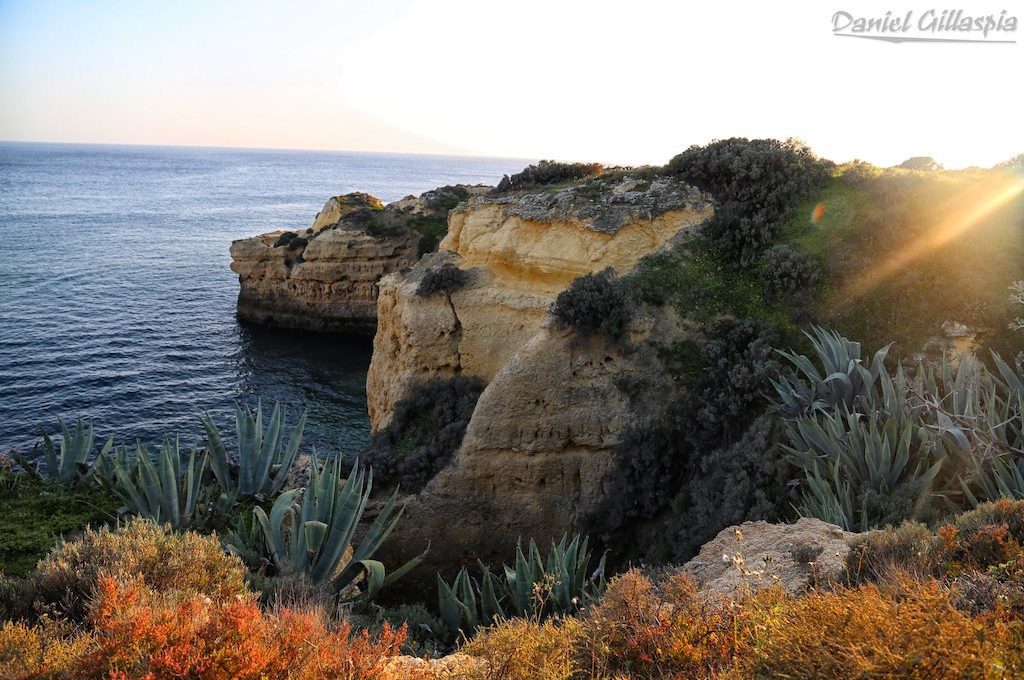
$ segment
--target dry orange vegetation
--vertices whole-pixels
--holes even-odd
[[[909,581],[884,587],[873,585],[796,597],[769,590],[733,598],[700,597],[686,576],[674,575],[658,586],[638,571],[631,571],[615,580],[601,603],[579,622],[531,628],[519,620],[499,625],[472,641],[464,651],[491,661],[492,667],[504,671],[486,677],[519,678],[764,678],[1010,678],[1024,675],[1024,623],[999,611],[973,616],[955,607],[955,593],[934,581]],[[551,674],[536,673],[538,650],[550,649],[555,642],[563,661]],[[527,671],[508,664],[511,659],[531,660]]]
[[[353,630],[348,621],[311,604],[287,608],[266,604],[241,581],[242,564],[218,551],[216,538],[168,531],[148,522],[134,522],[115,531],[91,532],[54,550],[17,596],[0,591],[1,598],[32,597],[36,614],[0,624],[0,678],[353,678],[440,678],[573,680],[587,678],[1005,678],[1024,677],[1024,501],[1001,501],[961,515],[935,532],[912,522],[895,529],[861,534],[848,559],[850,585],[795,596],[776,589],[749,590],[730,596],[702,593],[686,575],[669,571],[657,577],[634,568],[612,580],[606,592],[577,618],[512,619],[482,631],[441,664],[394,659],[401,655],[407,629],[383,626],[378,634]],[[68,603],[83,592],[89,593],[77,607]]]
[[[0,630],[0,658],[7,663],[6,672],[14,677],[145,678],[263,679],[268,678],[341,678],[356,679],[381,677],[390,658],[398,654],[405,637],[405,629],[385,628],[379,637],[372,639],[366,631],[354,635],[346,622],[334,625],[318,610],[263,612],[252,595],[215,600],[201,594],[156,593],[138,582],[122,583],[105,576],[100,581],[90,618],[91,630],[67,636],[47,628],[10,625]]]

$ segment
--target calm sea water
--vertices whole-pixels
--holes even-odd
[[[231,240],[279,228],[306,228],[329,196],[360,190],[390,201],[446,184],[495,182],[526,163],[516,160],[377,154],[0,143],[0,451],[16,448],[28,455],[42,428],[52,433],[60,419],[91,418],[99,438],[113,435],[118,442],[153,442],[176,432],[190,445],[199,435],[198,413],[208,410],[227,429],[233,431],[233,403],[280,400],[292,406],[292,422],[302,408],[310,409],[306,440],[323,450],[352,453],[368,439],[365,381],[371,350],[371,339],[241,326],[234,318],[238,279],[229,269]]]

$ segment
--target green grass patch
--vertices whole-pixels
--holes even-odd
[[[784,303],[769,303],[765,301],[762,286],[753,272],[734,269],[727,266],[696,241],[687,247],[646,258],[630,277],[645,302],[656,304],[671,304],[682,317],[704,324],[723,317],[745,318],[770,323],[778,328],[784,338],[796,333],[797,327],[791,305]]]
[[[0,473],[0,571],[9,576],[22,576],[32,571],[36,564],[56,543],[59,538],[77,533],[86,527],[113,522],[120,502],[100,489],[71,491],[60,486],[48,484],[24,474]]]
[[[964,324],[975,331],[981,347],[1012,353],[1021,342],[1006,328],[1014,313],[1007,288],[1013,280],[1024,278],[1024,200],[1019,198],[986,213],[961,230],[956,217],[981,207],[986,183],[999,181],[994,172],[916,172],[844,166],[826,189],[802,204],[785,223],[781,240],[814,256],[822,264],[823,280],[811,310],[816,320],[864,343],[870,351],[894,341],[892,356],[907,356],[925,350],[933,339],[942,336],[941,325],[948,320]],[[815,225],[811,220],[812,210],[821,203],[825,212]]]

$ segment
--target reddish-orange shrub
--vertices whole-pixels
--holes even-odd
[[[394,630],[386,625],[378,639],[371,639],[367,632],[354,636],[346,623],[333,630],[320,612],[282,610],[271,615],[262,612],[253,598],[245,595],[217,602],[199,594],[156,594],[137,581],[124,584],[110,578],[101,578],[91,617],[96,643],[80,662],[78,676],[89,678],[148,678],[181,677],[210,679],[249,678],[331,678],[360,679],[381,677],[390,658],[398,654],[405,637],[405,629]]]
[[[583,624],[585,633],[580,651],[580,665],[595,675],[627,675],[645,677],[709,677],[729,666],[743,641],[736,633],[744,626],[745,612],[728,599],[699,596],[693,582],[683,574],[671,575],[657,585],[634,568],[613,580],[599,603],[588,612]]]

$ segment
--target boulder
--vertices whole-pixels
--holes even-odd
[[[728,594],[740,589],[779,586],[787,593],[799,594],[814,586],[826,586],[839,582],[844,574],[846,557],[850,549],[850,541],[854,534],[834,525],[815,518],[802,518],[792,524],[772,524],[764,521],[748,522],[722,530],[714,539],[702,546],[699,554],[684,565],[682,571],[692,577],[702,591]]]

